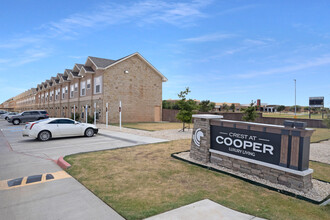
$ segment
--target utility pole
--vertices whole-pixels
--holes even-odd
[[[295,85],[295,111],[294,118],[297,118],[296,113],[296,79],[294,79]]]

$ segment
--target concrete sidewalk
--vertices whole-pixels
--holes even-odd
[[[203,219],[212,220],[252,220],[250,219],[257,220],[261,220],[263,219],[250,215],[246,214],[227,208],[217,203],[207,199],[206,199],[175,209],[155,216],[145,219],[148,220],[169,220],[167,219],[176,220],[205,220]]]

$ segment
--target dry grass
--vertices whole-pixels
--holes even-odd
[[[65,159],[73,165],[68,172],[123,216],[128,219],[140,219],[154,215],[185,205],[207,198],[217,202],[229,208],[260,217],[271,219],[328,219],[330,215],[330,206],[322,207],[253,185],[230,176],[212,171],[171,158],[169,154],[190,149],[190,140],[180,140],[166,143],[149,145],[69,156]]]
[[[292,113],[262,113],[262,116],[265,117],[269,117],[286,118],[294,118],[294,114]],[[295,116],[299,119],[309,119],[309,114],[307,113],[297,113],[297,116]],[[322,119],[322,114],[312,114],[311,117],[311,119]],[[325,115],[324,117],[326,117]]]
[[[314,133],[312,135],[311,139],[311,143],[316,143],[321,141],[330,139],[330,129],[324,128],[312,128],[315,129]]]
[[[128,128],[131,128],[143,130],[152,131],[165,130],[174,129],[178,129],[178,130],[182,129],[183,124],[181,123],[176,123],[170,122],[172,123],[166,122],[158,122],[154,123],[150,122],[151,123],[125,123],[121,126]],[[186,124],[186,127],[190,126],[192,129],[193,125],[194,124]],[[117,123],[116,125],[118,125]]]

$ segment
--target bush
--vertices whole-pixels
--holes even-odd
[[[78,121],[79,121],[80,117],[80,115],[81,114],[77,113],[75,115],[75,120]],[[75,114],[71,113],[71,119],[74,120],[74,115]]]
[[[328,116],[327,118],[323,120],[324,123],[327,127],[328,128],[330,129],[330,117]]]
[[[93,124],[94,122],[94,116],[92,116],[88,115],[87,120],[88,123]]]

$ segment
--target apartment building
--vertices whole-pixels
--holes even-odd
[[[117,60],[108,59],[93,57],[89,56],[84,64],[75,64],[72,69],[65,69],[63,73],[59,73],[55,76],[37,85],[37,88],[29,90],[29,94],[19,94],[22,96],[20,100],[31,100],[28,103],[22,102],[14,107],[16,111],[21,111],[29,109],[46,109],[51,117],[70,117],[74,111],[79,114],[81,119],[85,119],[86,115],[86,106],[88,115],[92,116],[96,110],[98,122],[105,123],[105,113],[108,109],[109,123],[117,123],[119,120],[119,103],[121,100],[122,106],[122,122],[153,122],[162,120],[162,83],[167,81],[167,78],[148,62],[140,53],[135,53]]]

